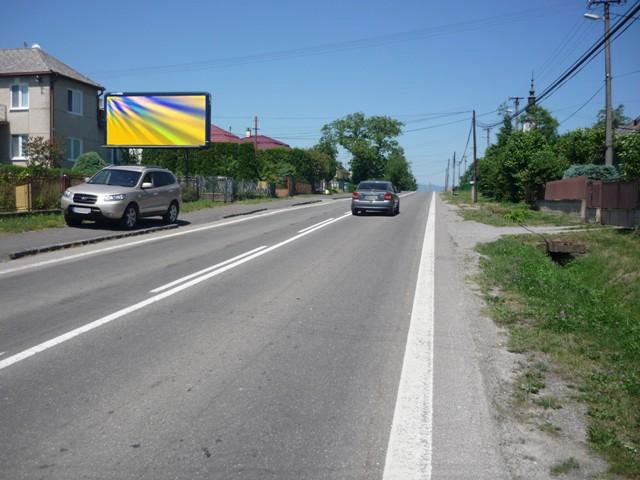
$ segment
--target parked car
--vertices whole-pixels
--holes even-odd
[[[390,181],[372,180],[360,182],[357,188],[352,194],[351,209],[353,215],[368,212],[384,212],[391,216],[399,213],[400,209],[399,191]]]
[[[109,166],[99,171],[85,183],[68,188],[61,197],[61,205],[66,223],[70,226],[78,226],[85,220],[117,222],[124,228],[131,229],[135,227],[140,217],[161,216],[166,224],[176,223],[181,205],[181,191],[179,183],[171,171],[161,167],[137,166]]]

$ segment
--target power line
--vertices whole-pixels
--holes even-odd
[[[570,119],[579,112],[596,97],[597,94],[600,93],[605,86],[604,82],[594,93],[589,99],[576,110],[566,118],[558,124],[561,125]]]
[[[547,8],[535,8],[503,15],[493,16],[475,20],[388,34],[345,41],[256,54],[227,57],[199,61],[120,69],[96,71],[87,73],[104,78],[118,76],[154,73],[174,73],[178,68],[181,72],[243,65],[284,59],[327,54],[350,50],[375,47],[424,39],[482,29],[517,22],[530,20],[532,16],[543,16],[547,14]]]

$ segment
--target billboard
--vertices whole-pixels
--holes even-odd
[[[184,148],[201,147],[209,143],[210,129],[210,94],[200,92],[198,93],[106,93],[105,98],[106,132],[106,147],[179,147]]]

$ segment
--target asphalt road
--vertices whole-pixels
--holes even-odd
[[[436,215],[432,222],[435,279],[421,271],[423,282],[434,289],[432,343],[425,361],[434,370],[428,377],[417,371],[425,395],[410,410],[418,416],[397,435],[403,384],[412,384],[412,363],[407,361],[408,341],[422,353],[430,343],[413,338],[412,313],[423,253],[431,193],[402,197],[401,214],[395,217],[375,216],[352,217],[347,200],[283,209],[43,255],[0,264],[0,477],[8,479],[245,479],[506,478],[470,327],[472,319],[460,317],[460,285],[450,242]],[[410,450],[415,428],[422,443],[418,452],[419,464],[406,466],[410,476],[384,469],[390,443]]]

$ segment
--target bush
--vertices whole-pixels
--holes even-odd
[[[91,176],[106,166],[106,164],[102,158],[95,152],[86,152],[78,157],[72,169],[73,173],[83,174],[89,176]]]
[[[582,176],[587,176],[589,180],[598,180],[611,182],[620,180],[620,174],[615,166],[607,165],[583,164],[585,165],[573,165],[565,171],[563,178],[570,178]]]

